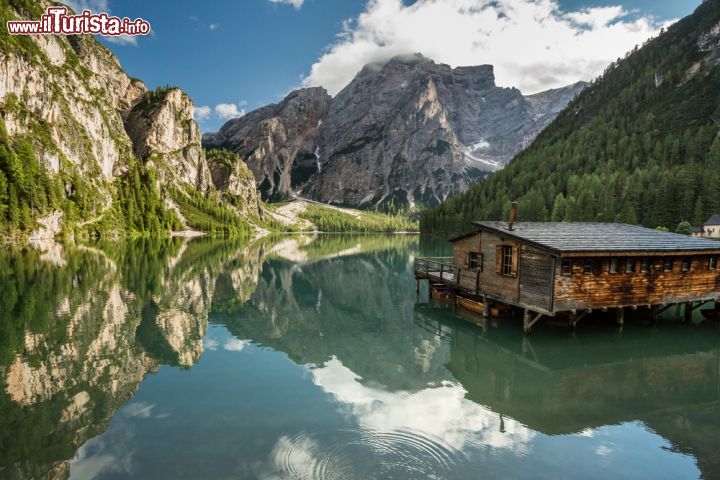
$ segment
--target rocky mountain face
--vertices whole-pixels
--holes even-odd
[[[175,208],[170,191],[192,198],[198,195],[212,197],[213,186],[198,127],[193,118],[193,105],[188,96],[177,88],[163,87],[150,92],[141,81],[128,76],[112,53],[91,36],[4,36],[0,41],[0,107],[4,128],[0,130],[3,158],[0,162],[0,235],[15,235],[35,230],[37,235],[45,236],[60,233],[39,227],[50,214],[62,218],[58,228],[68,229],[78,225],[120,225],[134,213],[144,221],[126,228],[147,228],[149,217],[160,218],[160,227],[178,226],[167,212]],[[11,2],[0,11],[0,20],[38,18],[51,2],[45,0],[37,2]],[[163,198],[165,205],[156,205],[145,197]],[[127,190],[119,193],[118,186],[127,177]],[[138,207],[145,207],[149,210],[138,212]]]
[[[310,136],[314,133],[327,113],[332,99],[323,88],[309,88],[291,92],[282,102],[260,108],[240,118],[230,120],[216,133],[203,136],[203,143],[208,147],[219,147],[229,149],[240,154],[252,172],[264,197],[270,199],[285,196],[292,190],[292,177],[294,161]]]
[[[417,55],[395,57],[386,63],[366,65],[350,84],[332,100],[323,90],[315,88],[295,91],[279,104],[266,107],[229,122],[216,134],[207,134],[202,141],[208,146],[227,148],[237,152],[246,159],[264,196],[291,195],[295,192],[321,202],[360,207],[434,205],[454,192],[465,190],[474,181],[500,168],[535,138],[586,84],[581,83],[526,97],[517,89],[496,87],[492,65],[453,68]]]

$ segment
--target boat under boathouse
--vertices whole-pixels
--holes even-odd
[[[685,318],[689,319],[693,310],[709,302],[716,302],[713,315],[717,315],[720,298],[720,242],[624,224],[591,223],[511,222],[487,221],[473,221],[474,231],[451,239],[453,246],[453,257],[416,258],[415,263],[416,280],[426,279],[436,288],[444,288],[447,296],[470,308],[476,306],[487,317],[493,308],[508,306],[524,309],[524,332],[529,333],[532,326],[544,316],[566,315],[572,327],[586,315],[596,310],[615,310],[618,323],[622,324],[625,310],[650,309],[654,317],[672,305],[685,305]]]

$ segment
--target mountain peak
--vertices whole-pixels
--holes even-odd
[[[541,97],[528,100],[517,89],[496,87],[493,65],[450,67],[417,53],[395,56],[386,61],[367,64],[344,89],[331,99],[323,89],[303,89],[292,92],[279,104],[264,107],[226,124],[217,135],[204,137],[205,145],[230,147],[246,159],[265,198],[290,195],[301,190],[303,195],[322,202],[354,206],[433,205],[452,193],[468,188],[471,182],[499,168],[534,138],[576,92],[572,89],[548,92]]]

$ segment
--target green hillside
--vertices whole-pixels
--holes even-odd
[[[535,141],[503,170],[474,185],[469,191],[454,196],[439,206],[422,214],[421,231],[446,233],[467,230],[471,219],[505,219],[511,200],[518,200],[520,220],[587,221],[615,221],[673,227],[683,220],[699,223],[720,210],[720,141],[718,134],[720,95],[720,33],[711,32],[720,20],[720,0],[707,0],[694,12],[622,59],[609,65],[603,75],[578,96]]]

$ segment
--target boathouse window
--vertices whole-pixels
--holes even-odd
[[[710,270],[716,270],[717,268],[717,257],[711,256],[709,259],[709,265],[708,263],[709,269]]]
[[[502,248],[502,274],[508,276],[514,275],[513,266],[513,247],[505,244]]]
[[[674,263],[673,258],[667,257],[664,261],[664,272],[672,272],[673,270]]]
[[[682,272],[688,272],[690,269],[691,265],[691,261],[689,257],[684,257],[682,260]]]
[[[584,260],[584,273],[587,274],[593,274],[594,272],[594,263],[593,259],[587,258],[585,259]]]
[[[482,270],[482,255],[478,252],[468,252],[468,268],[474,270]]]
[[[648,273],[649,271],[650,262],[648,257],[643,257],[641,261],[641,272],[644,273]]]
[[[564,275],[568,276],[572,274],[572,260],[570,259],[564,258],[566,259],[562,259],[561,270],[562,275]]]
[[[609,270],[611,274],[617,274],[619,270],[619,259],[615,257],[614,257],[610,259],[610,263]]]
[[[625,268],[625,272],[628,273],[634,273],[635,269],[635,259],[633,258],[628,258],[626,259]]]

